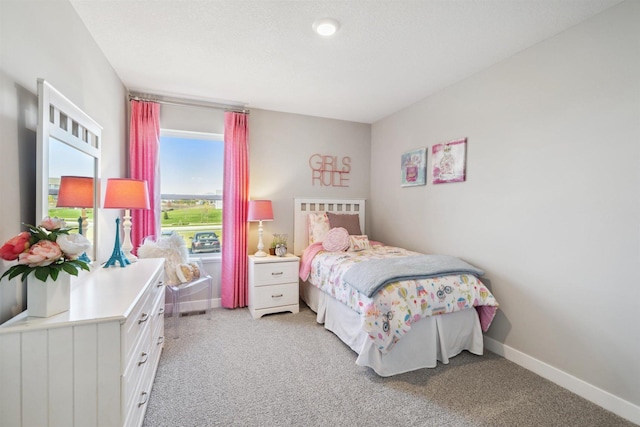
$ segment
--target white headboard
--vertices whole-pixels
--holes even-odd
[[[342,213],[359,213],[360,228],[364,233],[365,227],[365,199],[339,199],[317,198],[294,198],[294,241],[293,254],[300,255],[308,245],[307,217],[309,213],[325,212]]]

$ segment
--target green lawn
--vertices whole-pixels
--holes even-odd
[[[215,231],[222,243],[222,232],[221,228],[222,220],[222,210],[208,205],[207,206],[197,205],[198,206],[178,207],[171,210],[166,210],[161,213],[161,227],[164,229],[170,229],[182,236],[187,247],[191,248],[191,240],[194,234],[198,230],[188,229],[180,229],[184,227],[213,226],[210,229]],[[79,225],[77,221],[80,215],[80,209],[50,207],[48,214],[65,220],[68,227],[77,229]],[[87,216],[92,222],[93,214],[93,210],[87,210]]]
[[[51,217],[57,217],[64,220],[69,228],[78,228],[78,220],[81,215],[81,209],[69,208],[63,208],[49,207],[48,215]],[[86,213],[89,222],[93,222],[93,210],[87,208]]]
[[[161,215],[161,227],[165,230],[171,230],[182,236],[187,247],[191,248],[191,240],[196,232],[209,229],[214,231],[218,236],[222,245],[222,231],[221,227],[222,221],[222,210],[209,206],[190,206],[163,211]],[[196,231],[190,227],[200,227]],[[208,228],[202,226],[212,226]]]
[[[164,211],[161,215],[161,223],[162,227],[180,226],[189,225],[220,225],[222,222],[222,209],[216,209],[210,206],[196,206]]]

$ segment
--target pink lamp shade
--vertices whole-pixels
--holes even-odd
[[[272,204],[271,200],[253,200],[249,202],[248,210],[248,214],[247,221],[270,221],[274,219],[273,215]]]
[[[117,209],[150,209],[147,185],[147,180],[142,180],[122,178],[111,178],[107,180],[106,193],[103,207]]]
[[[59,207],[82,208],[92,208],[94,205],[94,180],[92,177],[72,176],[62,176],[60,182],[56,206]]]

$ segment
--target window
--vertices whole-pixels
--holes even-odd
[[[219,253],[222,245],[222,202],[224,139],[223,135],[169,130],[161,130],[160,147],[161,233],[165,235],[175,232],[182,236],[191,254],[209,255]]]

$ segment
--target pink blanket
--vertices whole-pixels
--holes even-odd
[[[303,253],[301,257],[299,276],[303,281],[307,280],[311,270],[311,264],[313,259],[317,253],[323,250],[323,246],[322,242],[316,242],[307,247]]]

